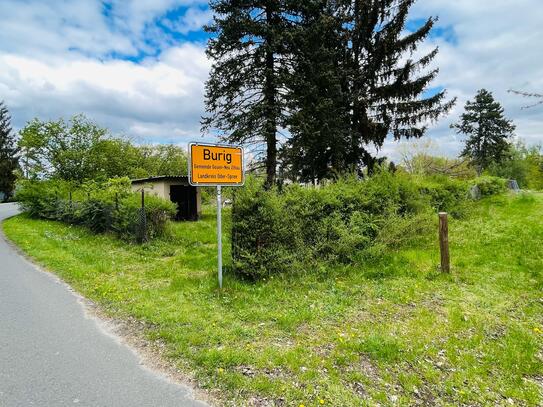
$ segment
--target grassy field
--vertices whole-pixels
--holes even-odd
[[[83,295],[101,305],[106,313],[120,319],[136,318],[145,322],[147,338],[164,342],[168,358],[214,396],[220,405],[350,406],[371,405],[542,405],[543,381],[543,196],[534,194],[515,197],[496,197],[479,202],[465,220],[450,220],[452,275],[438,274],[437,233],[379,259],[349,267],[325,267],[302,274],[271,278],[260,282],[244,281],[226,273],[223,292],[217,290],[215,227],[213,211],[209,209],[201,222],[176,224],[173,229],[175,238],[142,246],[126,244],[110,236],[95,236],[80,228],[19,216],[3,223],[5,234],[38,262],[60,276]]]

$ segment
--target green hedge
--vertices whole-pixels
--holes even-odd
[[[236,271],[242,274],[255,277],[266,274],[283,272],[307,265],[318,259],[345,263],[352,261],[355,256],[370,245],[377,237],[385,219],[395,216],[411,216],[429,205],[427,198],[418,192],[416,185],[399,176],[384,172],[363,182],[350,178],[320,187],[307,187],[296,185],[288,185],[280,192],[275,189],[266,191],[258,180],[248,179],[245,187],[236,192],[232,214],[232,242],[233,264]]]
[[[16,197],[22,209],[34,217],[56,220],[84,226],[96,233],[113,232],[128,240],[143,241],[163,235],[166,230],[168,221],[176,214],[176,207],[173,203],[151,195],[145,195],[145,202],[144,217],[141,208],[141,195],[130,192],[130,181],[126,179],[113,179],[102,185],[91,183],[75,188],[66,182],[54,181],[22,182],[19,186]]]
[[[259,180],[249,177],[245,186],[236,191],[232,213],[232,247],[233,267],[240,274],[255,278],[264,275],[317,267],[319,261],[342,263],[355,262],[366,250],[377,245],[385,245],[392,249],[405,242],[423,236],[435,226],[435,215],[437,211],[448,211],[453,217],[461,216],[466,210],[469,188],[473,183],[442,177],[418,178],[402,173],[393,174],[387,171],[383,171],[365,180],[358,180],[354,177],[317,187],[308,187],[297,185],[289,185],[280,190],[265,190]],[[501,182],[485,179],[475,180],[484,194],[501,192]]]
[[[413,181],[417,187],[419,193],[428,198],[428,201],[432,209],[436,211],[448,211],[453,217],[458,217],[462,216],[465,210],[466,202],[468,196],[469,184],[465,181],[454,179],[444,176],[431,176],[433,177],[414,178]]]
[[[482,176],[477,178],[473,184],[477,186],[480,190],[481,196],[489,196],[499,194],[505,192],[507,189],[507,180],[498,177],[492,176]]]

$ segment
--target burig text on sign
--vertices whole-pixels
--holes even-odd
[[[210,186],[217,185],[231,186],[238,185],[242,185],[244,181],[243,160],[243,149],[240,147],[194,143],[190,143],[189,148],[190,163],[189,167],[190,171],[189,177],[191,185],[206,185]]]

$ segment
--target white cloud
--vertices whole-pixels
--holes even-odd
[[[199,137],[199,122],[203,109],[204,83],[208,75],[209,65],[202,45],[188,42],[167,47],[150,49],[149,30],[168,11],[180,6],[200,5],[201,0],[165,0],[112,2],[105,16],[102,1],[31,1],[23,3],[8,0],[0,3],[0,82],[0,100],[5,100],[12,114],[14,126],[19,128],[32,118],[50,119],[65,118],[78,113],[83,113],[103,126],[107,126],[114,132],[153,142],[178,142],[183,139],[193,139]],[[142,51],[158,55],[135,62],[111,57],[112,53],[123,55],[139,55]],[[155,42],[168,43],[169,39],[157,32],[154,36]]]
[[[161,129],[179,128],[186,132],[198,133],[198,123],[203,107],[203,84],[207,75],[209,65],[202,48],[191,44],[186,44],[164,52],[159,59],[152,59],[139,64],[128,61],[99,61],[88,58],[75,59],[68,61],[58,58],[47,61],[38,61],[29,57],[10,54],[0,55],[0,91],[8,104],[18,126],[35,116],[45,119],[63,117],[82,112],[118,132],[136,131],[136,135],[159,138],[167,138],[171,136]],[[143,132],[138,135],[138,129],[154,129]]]
[[[458,97],[457,105],[448,116],[440,120],[437,126],[432,127],[428,134],[436,140],[440,153],[452,156],[458,154],[462,147],[462,137],[457,135],[449,128],[450,124],[456,121],[463,110],[465,102],[472,99],[477,91],[482,88],[490,90],[505,109],[505,115],[514,121],[517,127],[516,134],[530,145],[543,143],[543,106],[526,110],[520,109],[530,101],[506,91],[511,88],[543,92],[543,24],[543,10],[539,0],[499,0],[491,2],[467,0],[418,0],[411,13],[412,18],[424,18],[430,16],[439,16],[438,27],[452,29],[456,38],[452,43],[438,37],[430,40],[424,47],[440,46],[440,51],[435,60],[435,66],[440,67],[440,73],[434,85],[446,87],[449,97]],[[397,143],[388,142],[382,153],[397,159],[396,149]]]
[[[198,31],[202,29],[202,27],[211,22],[212,18],[212,14],[211,10],[207,8],[191,7],[185,13],[181,18],[176,21],[167,20],[163,23],[167,26],[173,31],[178,32],[182,34],[186,34],[190,32]]]
[[[113,52],[121,52],[125,54],[133,54],[137,52],[132,39],[109,27],[102,13],[102,3],[98,1],[79,0],[75,1],[32,1],[22,2],[15,0],[3,0],[0,4],[0,50],[38,58],[46,58],[50,55],[72,50],[97,55]],[[71,54],[67,54],[65,58],[70,58]]]

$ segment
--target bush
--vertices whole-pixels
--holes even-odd
[[[74,216],[74,221],[77,219],[77,221],[88,228],[95,233],[103,233],[111,229],[115,216],[115,208],[112,203],[95,198],[91,198],[81,203],[78,210],[79,210],[77,218]],[[64,216],[57,219],[59,220],[63,220]]]
[[[419,192],[424,196],[427,197],[430,205],[435,211],[444,211],[448,212],[454,217],[461,217],[464,213],[468,196],[468,184],[464,181],[454,179],[444,176],[435,176],[416,180]]]
[[[57,202],[69,186],[65,183],[52,181],[42,182],[22,181],[20,184],[16,194],[17,199],[21,208],[32,216],[37,217],[42,217],[48,219],[56,219],[58,211]]]
[[[358,254],[371,246],[383,230],[390,229],[386,222],[393,218],[403,225],[410,223],[405,221],[430,208],[433,202],[440,209],[458,205],[457,201],[466,200],[466,184],[455,183],[439,188],[437,183],[430,188],[417,185],[410,176],[383,171],[362,182],[354,177],[342,179],[337,182],[318,187],[306,187],[298,185],[287,185],[280,193],[276,188],[266,192],[258,180],[249,178],[245,187],[240,189],[235,196],[232,218],[232,242],[233,264],[237,272],[250,277],[256,277],[271,273],[279,273],[306,267],[313,267],[317,261],[325,260],[330,262],[347,263],[354,261]],[[397,241],[406,235],[404,228],[401,233],[391,239]]]
[[[165,235],[168,221],[176,215],[176,206],[172,202],[153,196],[145,196],[145,221],[142,223],[141,196],[138,194],[131,194],[121,200],[119,206],[113,225],[115,231],[122,236],[128,239],[136,239],[140,240],[151,239]]]
[[[522,141],[518,141],[510,147],[509,155],[506,159],[499,163],[492,163],[487,170],[487,174],[506,179],[514,179],[522,189],[532,189],[539,190],[543,189],[543,159],[540,146],[526,147]]]
[[[475,179],[475,184],[479,189],[481,193],[481,196],[487,196],[496,195],[505,192],[507,188],[507,181],[501,178],[492,176],[483,176]]]
[[[168,222],[176,213],[175,204],[157,197],[146,195],[144,217],[141,208],[141,195],[130,192],[130,181],[126,178],[108,180],[103,186],[92,182],[84,184],[79,188],[75,189],[67,183],[58,181],[22,182],[17,193],[17,198],[22,209],[28,212],[30,216],[62,221],[87,227],[95,233],[114,232],[125,239],[143,241],[164,235]],[[69,199],[71,190],[72,201]]]
[[[318,187],[306,187],[298,185],[287,185],[280,191],[276,189],[265,191],[260,181],[249,177],[245,186],[236,192],[232,213],[232,246],[233,266],[238,273],[254,278],[264,275],[317,267],[319,261],[342,263],[351,263],[362,257],[364,253],[379,253],[379,247],[390,250],[422,238],[436,225],[436,211],[448,211],[453,217],[463,216],[468,206],[469,182],[442,176],[416,177],[403,173],[393,174],[387,171],[382,171],[363,181],[352,177]],[[505,189],[505,180],[493,177],[482,177],[475,181],[484,196],[499,193]]]
[[[388,218],[384,221],[374,242],[388,250],[394,250],[415,241],[423,241],[428,238],[429,232],[436,227],[436,215],[434,211],[427,207],[425,210],[412,216],[401,216],[395,215]]]

